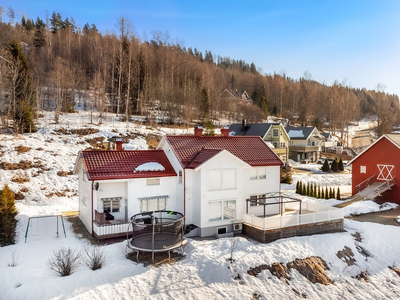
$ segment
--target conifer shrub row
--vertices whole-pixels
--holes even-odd
[[[316,198],[321,199],[326,199],[335,198],[339,200],[341,199],[340,194],[340,188],[338,187],[336,191],[336,193],[334,188],[322,187],[314,183],[310,184],[309,182],[306,184],[301,181],[298,181],[296,185],[296,193],[302,195]]]
[[[344,165],[342,160],[340,157],[339,162],[337,159],[333,160],[332,164],[329,167],[329,163],[327,159],[325,159],[325,161],[321,169],[324,172],[331,172],[329,171],[335,172],[344,171]]]

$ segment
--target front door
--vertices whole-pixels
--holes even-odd
[[[393,179],[394,167],[394,165],[385,165],[377,164],[378,169],[379,173],[378,177],[376,178],[379,180],[389,180]]]

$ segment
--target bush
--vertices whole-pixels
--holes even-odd
[[[328,160],[326,158],[325,161],[321,169],[323,172],[328,172],[330,171],[329,164]]]
[[[106,257],[103,250],[100,246],[95,246],[91,247],[89,246],[85,246],[84,249],[83,261],[90,269],[95,270],[101,269],[104,264],[106,260]]]
[[[336,198],[337,200],[341,200],[340,191],[340,190],[338,186],[337,191]]]
[[[70,276],[79,265],[80,254],[75,250],[73,250],[70,248],[61,248],[60,250],[56,252],[54,250],[54,256],[48,261],[48,265],[50,269],[58,273],[62,276]]]
[[[338,172],[339,170],[338,163],[336,159],[334,160],[333,161],[331,165],[331,168],[332,172]]]
[[[342,159],[340,158],[338,165],[339,172],[340,171],[344,171],[344,167]]]
[[[9,188],[7,183],[0,192],[0,246],[5,246],[10,245],[15,243],[16,228],[17,222],[15,218],[17,214],[17,210],[15,206],[15,196],[13,192]]]
[[[281,169],[280,176],[281,183],[291,184],[292,182],[292,175],[291,171],[285,171]]]

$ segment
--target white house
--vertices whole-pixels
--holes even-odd
[[[193,224],[196,228],[189,235],[209,236],[233,232],[233,223],[241,222],[245,213],[261,215],[266,206],[245,201],[265,194],[280,191],[280,168],[283,164],[276,154],[268,147],[260,137],[252,136],[229,136],[229,129],[221,129],[222,136],[202,136],[202,128],[197,128],[194,135],[184,136],[164,136],[156,150],[125,151],[119,146],[116,151],[82,151],[78,157],[75,167],[75,173],[79,174],[79,200],[80,218],[87,229],[98,238],[105,238],[126,234],[131,216],[141,212],[165,209],[183,212],[186,225]],[[267,206],[267,214],[275,214],[279,212],[279,204],[274,202]]]

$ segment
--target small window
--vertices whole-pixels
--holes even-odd
[[[366,166],[360,166],[360,173],[362,173],[366,174]]]
[[[251,199],[250,204],[250,206],[257,206],[257,201],[256,203],[257,199],[257,196],[255,195],[251,196],[250,197],[250,201]]]
[[[285,146],[285,142],[281,142],[280,145],[281,148],[285,148],[286,144]]]
[[[250,206],[254,206],[261,205],[266,203],[266,194],[263,194],[259,195],[252,195],[250,196],[250,200],[252,200],[255,202],[250,202]],[[258,202],[255,201],[259,200],[258,201]]]
[[[276,142],[271,143],[273,144],[274,148],[278,148],[278,143]]]
[[[165,210],[166,208],[166,197],[159,197],[161,198],[157,198],[147,199],[141,200],[141,212],[156,211],[161,210]]]
[[[258,173],[257,174],[257,170],[256,168],[252,168],[251,170],[250,179],[253,180],[257,179]]]
[[[149,186],[158,185],[160,185],[160,179],[158,178],[150,178],[146,180],[146,184]]]
[[[100,199],[103,201],[103,212],[112,212],[112,213],[121,211],[120,210],[120,200],[123,198],[121,197],[115,197],[111,198],[104,198]]]
[[[279,135],[279,130],[277,129],[273,129],[273,137],[278,137]]]
[[[258,179],[265,179],[266,177],[266,168],[262,168],[258,169]]]
[[[182,172],[180,169],[178,172],[178,182],[181,183],[182,183]]]
[[[227,232],[227,227],[220,227],[218,228],[217,229],[217,234],[220,234],[218,235],[222,234],[226,234]]]

